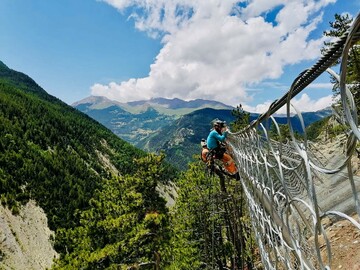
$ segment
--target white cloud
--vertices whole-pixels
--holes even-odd
[[[300,96],[300,98],[296,98],[296,97],[291,100],[291,104],[301,112],[314,112],[325,108],[331,106],[334,102],[332,95],[329,95],[316,100],[313,100],[305,93]],[[253,106],[244,105],[244,110],[251,112],[258,113],[264,113],[268,110],[270,106],[273,101],[267,101],[263,103]],[[286,104],[275,113],[277,114],[286,114],[287,110],[287,106]],[[291,106],[290,113],[295,113],[295,109]]]
[[[319,49],[322,44],[322,39],[314,40],[309,40],[309,35],[321,20],[321,10],[327,5],[336,0],[248,0],[246,7],[239,8],[238,4],[246,1],[215,0],[102,0],[117,8],[120,12],[132,10],[131,18],[135,20],[135,25],[139,30],[148,32],[151,36],[162,35],[163,47],[152,64],[148,76],[144,78],[133,78],[128,81],[106,85],[95,84],[92,88],[92,95],[103,95],[123,102],[154,97],[181,98],[186,100],[198,98],[213,99],[232,105],[239,105],[239,100],[244,104],[251,100],[251,96],[246,92],[246,88],[267,79],[277,79],[283,74],[285,65],[290,65],[305,60],[311,60],[319,57]],[[276,7],[280,9],[276,17],[276,22],[267,22],[263,16],[267,13],[272,11]]]
[[[329,106],[334,102],[333,99],[332,95],[330,95],[320,98],[316,100],[311,100],[309,96],[306,94],[302,94],[300,98],[298,99],[293,99],[291,103],[297,108],[301,111],[317,111],[321,109],[325,108]]]
[[[321,89],[327,89],[331,90],[333,88],[333,84],[331,83],[313,83],[309,85],[308,88]]]

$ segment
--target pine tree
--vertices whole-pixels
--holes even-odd
[[[162,172],[166,171],[163,162],[164,156],[157,156],[152,154],[142,158],[137,159],[138,171],[133,175],[120,176],[105,180],[101,188],[90,201],[90,208],[80,213],[80,226],[70,229],[58,231],[57,238],[58,248],[63,248],[63,256],[56,264],[55,269],[127,269],[138,266],[160,267],[162,247],[166,245],[169,235],[169,223],[167,210],[164,199],[160,197],[156,189],[160,179],[165,177]]]
[[[250,113],[243,110],[242,105],[240,104],[236,107],[237,108],[232,110],[232,114],[235,118],[235,120],[230,124],[231,128],[232,131],[235,132],[239,131],[249,125],[250,121]]]
[[[347,66],[346,82],[348,86],[354,97],[357,108],[358,115],[360,115],[360,42],[356,42],[358,43],[353,44],[349,52]],[[349,29],[353,20],[348,14],[340,15],[335,13],[335,18],[334,22],[330,22],[331,29],[323,32],[325,36],[333,38],[337,38],[343,36]],[[339,96],[340,92],[339,85],[337,81],[333,78],[332,78],[334,98],[335,97]],[[332,45],[334,41],[328,41],[324,42],[324,46],[322,50],[323,55]],[[341,60],[339,60],[333,64],[338,65]]]

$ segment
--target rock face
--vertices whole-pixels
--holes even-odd
[[[50,268],[53,262],[53,259],[58,257],[58,255],[53,248],[51,243],[50,236],[53,234],[47,226],[47,217],[41,208],[36,205],[34,201],[31,201],[21,208],[19,215],[13,215],[10,210],[0,206],[0,269],[18,269],[37,270]]]

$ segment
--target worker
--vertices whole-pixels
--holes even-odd
[[[208,152],[210,152],[206,155],[213,159],[217,159],[221,160],[223,164],[225,169],[229,174],[237,179],[239,178],[238,171],[234,162],[231,156],[226,152],[226,148],[224,144],[228,131],[225,122],[218,119],[212,121],[213,128],[210,132],[207,138],[206,143],[206,147]]]

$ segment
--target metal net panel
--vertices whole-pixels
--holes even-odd
[[[256,239],[265,269],[330,269],[332,254],[332,248],[325,229],[327,219],[346,219],[359,231],[360,204],[359,199],[360,177],[356,172],[356,149],[360,134],[358,123],[356,106],[353,94],[346,83],[346,68],[349,53],[360,39],[360,16],[358,15],[349,31],[333,45],[315,65],[301,73],[294,81],[289,91],[281,98],[273,102],[268,111],[240,132],[230,134],[228,141],[240,172],[242,186],[246,195]],[[338,80],[340,86],[341,104],[340,110],[334,112],[333,121],[337,121],[344,129],[328,144],[327,149],[321,149],[321,145],[308,141],[304,123],[301,112],[291,104],[291,99],[303,90],[326,70]],[[282,135],[273,114],[284,105],[287,105],[288,121],[290,132],[290,140],[274,140],[269,134],[269,126],[273,125],[280,139]],[[296,138],[290,119],[294,111],[305,132],[300,138]],[[341,57],[341,71],[339,75],[328,68]],[[332,153],[323,154],[333,147]]]

